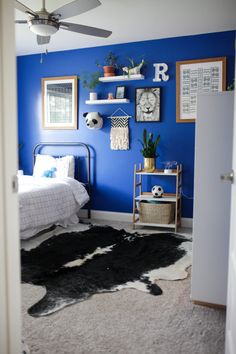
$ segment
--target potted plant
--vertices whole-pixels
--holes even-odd
[[[82,81],[82,86],[90,91],[89,98],[91,100],[96,100],[97,98],[97,94],[94,90],[97,85],[99,82],[100,73],[98,71],[91,73],[83,73],[81,77]]]
[[[153,172],[155,169],[155,159],[159,156],[156,152],[157,147],[160,140],[160,136],[159,134],[155,141],[153,141],[153,133],[149,133],[147,137],[147,131],[148,130],[144,129],[143,134],[143,143],[140,139],[141,146],[142,144],[142,149],[140,150],[144,158],[144,171],[149,172]]]
[[[96,64],[98,67],[102,67],[104,71],[104,77],[108,77],[115,76],[115,70],[119,67],[117,63],[117,56],[115,56],[113,52],[109,52],[105,58],[104,62],[105,64],[106,65],[102,65],[97,61],[96,60]]]
[[[172,170],[175,169],[177,165],[177,161],[165,161],[161,163],[164,164],[164,173],[166,174],[170,174],[174,171]]]

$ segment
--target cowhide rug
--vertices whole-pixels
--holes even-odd
[[[92,226],[89,230],[80,232],[64,233],[53,237],[43,242],[36,248],[28,251],[22,250],[22,282],[46,287],[46,295],[28,310],[29,314],[36,317],[48,315],[74,303],[85,300],[96,293],[119,291],[124,288],[134,288],[148,292],[153,295],[161,295],[163,290],[155,283],[159,279],[174,280],[187,278],[186,268],[191,265],[191,242],[183,237],[170,233],[160,233],[148,235],[132,234],[125,231],[107,227]]]

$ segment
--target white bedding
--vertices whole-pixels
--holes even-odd
[[[72,178],[67,177],[63,178],[49,178],[43,177],[39,178],[31,176],[18,176],[19,188],[19,201],[21,238],[25,239],[32,236],[38,232],[54,224],[65,226],[79,222],[77,214],[80,208],[89,201],[89,197],[85,188],[81,183]]]

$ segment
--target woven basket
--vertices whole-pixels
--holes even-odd
[[[162,203],[158,204],[146,203],[139,202],[138,205],[139,216],[140,222],[153,223],[164,224],[168,224],[172,222],[174,218],[174,204],[172,203]]]

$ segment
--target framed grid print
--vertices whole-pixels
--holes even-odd
[[[197,95],[207,93],[224,91],[226,88],[226,57],[218,57],[216,58],[200,59],[196,60],[182,61],[176,63],[176,122],[180,123],[189,122],[195,122],[197,115]]]

